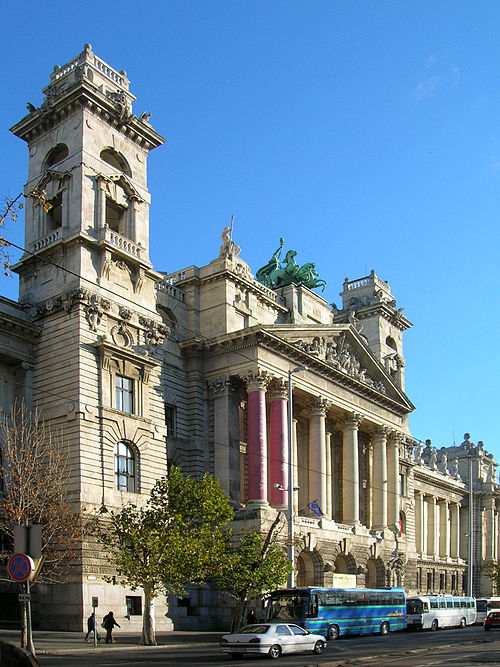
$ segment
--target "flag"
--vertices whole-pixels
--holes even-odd
[[[394,531],[395,535],[400,537],[402,535],[403,529],[403,524],[402,520],[399,521],[391,525],[391,529]]]
[[[308,504],[307,505],[308,508],[318,516],[321,517],[323,516],[323,513],[317,501],[318,500],[315,500]]]

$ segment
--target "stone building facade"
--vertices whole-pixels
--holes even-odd
[[[44,418],[63,431],[71,468],[69,495],[75,510],[117,506],[144,498],[171,461],[193,476],[208,471],[218,478],[236,510],[235,532],[269,527],[279,511],[287,510],[288,490],[293,487],[293,525],[299,541],[295,560],[296,585],[331,585],[335,573],[355,574],[358,586],[402,585],[409,592],[464,592],[467,582],[470,483],[474,499],[474,594],[488,594],[490,583],[481,573],[481,566],[498,557],[500,497],[494,458],[467,437],[461,446],[437,448],[415,441],[408,428],[408,414],[415,408],[405,393],[404,332],[411,326],[393,297],[389,284],[374,274],[344,282],[339,309],[311,289],[294,283],[273,290],[258,282],[226,228],[216,258],[203,267],[190,266],[168,274],[155,271],[149,259],[149,194],[146,181],[148,152],[164,142],[150,124],[149,114],[134,115],[128,77],[106,64],[87,45],[78,57],[52,73],[41,104],[11,129],[29,145],[27,189],[44,189],[53,208],[47,213],[33,199],[27,198],[25,252],[15,268],[20,280],[19,303],[0,298],[0,405],[3,420],[16,397],[40,408]],[[34,616],[39,625],[80,630],[96,595],[103,606],[113,608],[123,629],[139,629],[142,600],[139,593],[104,581],[113,569],[91,544],[83,543],[83,558],[68,583],[38,588],[34,595]],[[156,605],[157,628],[226,628],[216,591],[193,588],[184,600],[161,601]],[[397,539],[391,526],[402,521],[403,533]],[[289,381],[294,409],[288,423]],[[289,431],[293,458],[289,467]]]

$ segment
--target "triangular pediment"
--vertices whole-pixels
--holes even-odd
[[[401,389],[374,356],[363,337],[349,325],[318,326],[314,325],[273,325],[265,328],[269,333],[280,338],[296,348],[306,357],[310,358],[310,365],[324,364],[326,368],[333,369],[340,378],[344,377],[380,394],[407,405],[409,409],[413,409],[412,404]]]

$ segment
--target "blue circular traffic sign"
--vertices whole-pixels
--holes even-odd
[[[34,568],[34,563],[30,556],[23,554],[15,554],[8,560],[8,571],[12,579],[18,582],[24,582],[29,578]]]

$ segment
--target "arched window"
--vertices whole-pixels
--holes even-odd
[[[387,346],[396,351],[397,351],[397,346],[395,340],[390,336],[389,335],[386,339],[386,342]]]
[[[62,143],[59,143],[49,151],[44,162],[45,170],[57,164],[66,158],[69,154],[69,150],[66,144]]]
[[[116,170],[120,171],[130,177],[132,175],[130,167],[126,159],[118,152],[112,148],[104,148],[100,154],[100,158],[105,162]]]
[[[136,468],[136,459],[132,447],[121,440],[116,446],[115,451],[115,486],[118,490],[128,492],[135,493],[137,489]]]

